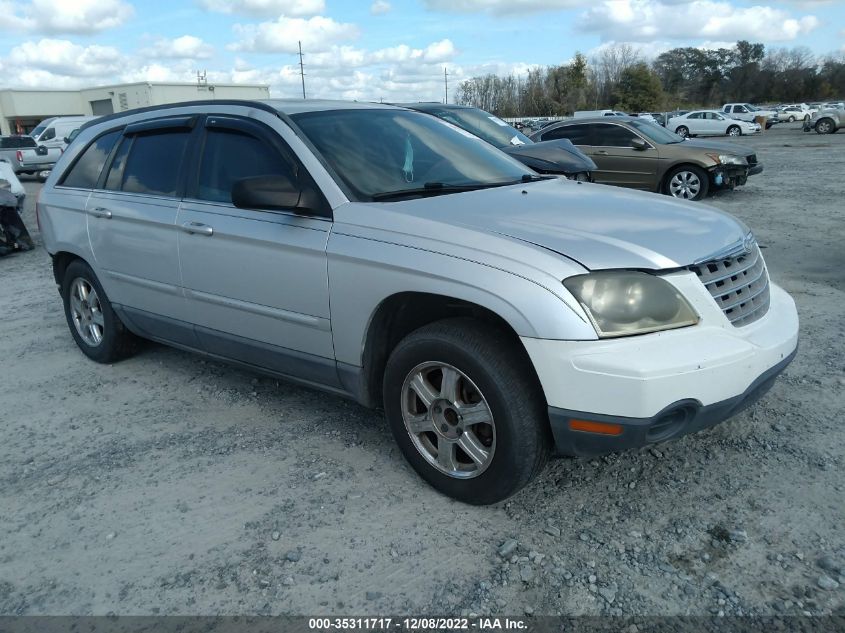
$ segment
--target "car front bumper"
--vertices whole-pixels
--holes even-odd
[[[772,284],[770,309],[767,314],[756,322],[740,327],[731,325],[708,295],[713,310],[697,299],[694,306],[702,318],[697,326],[631,337],[593,341],[553,341],[522,338],[545,392],[557,453],[564,455],[596,455],[664,441],[712,426],[738,413],[755,402],[770,388],[778,374],[789,364],[797,351],[798,319],[795,304],[786,292]],[[681,279],[679,288],[691,281]]]

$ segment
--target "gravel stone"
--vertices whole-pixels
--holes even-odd
[[[831,591],[836,589],[839,587],[839,583],[837,581],[825,574],[821,574],[817,580],[817,583],[819,587],[825,590]]]

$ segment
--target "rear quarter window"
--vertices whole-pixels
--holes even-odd
[[[115,144],[120,137],[122,132],[117,130],[102,135],[92,142],[82,153],[66,174],[60,184],[67,187],[90,189],[95,188],[105,163]]]

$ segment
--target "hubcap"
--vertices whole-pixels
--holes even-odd
[[[100,300],[94,287],[86,280],[82,278],[77,278],[72,282],[70,292],[70,308],[72,320],[79,335],[88,346],[96,347],[103,341],[104,319]]]
[[[670,182],[670,192],[672,196],[685,199],[690,199],[694,198],[699,194],[701,187],[701,182],[698,176],[694,173],[690,171],[681,171],[674,175]]]
[[[688,135],[688,129],[682,127],[678,129],[676,133],[680,136],[684,138]]]
[[[496,435],[492,413],[486,400],[478,388],[468,376],[453,366],[439,362],[426,362],[415,367],[405,379],[402,390],[402,413],[405,426],[415,447],[426,460],[439,471],[451,477],[465,479],[476,477],[485,471],[491,462],[495,451]]]
[[[729,134],[732,136],[739,136],[740,132],[739,128],[733,127],[730,130]]]
[[[825,122],[822,122],[817,125],[817,129],[824,133],[828,133],[830,130],[831,126],[828,122],[824,121]]]

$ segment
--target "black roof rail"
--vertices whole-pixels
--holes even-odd
[[[93,125],[97,125],[101,123],[118,119],[128,116],[150,112],[162,111],[174,108],[213,105],[237,105],[254,107],[278,116],[280,112],[267,103],[261,101],[249,100],[225,99],[217,99],[215,100],[199,100],[165,104],[143,107],[103,116],[89,121],[83,124],[80,128],[80,132]]]

